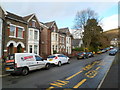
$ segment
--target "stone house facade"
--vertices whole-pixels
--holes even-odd
[[[72,50],[72,46],[71,41],[72,43],[72,38],[70,33],[69,28],[62,28],[58,30],[60,31],[58,32],[61,32],[65,34],[65,50],[67,51],[64,51],[68,54],[71,54]]]
[[[0,6],[0,60],[2,58],[3,54],[3,44],[2,40],[3,42],[3,36],[4,38],[3,33],[5,21],[5,15],[7,14],[5,10]]]
[[[51,31],[51,54],[58,53],[59,51],[59,33],[57,25],[55,21],[51,21],[53,22],[48,22],[44,24],[48,27],[49,27],[49,28]]]
[[[61,32],[61,29],[59,32],[59,53],[66,53],[66,33]]]
[[[27,36],[28,34],[27,41],[28,39],[27,44],[27,52],[30,53],[34,53],[40,55],[41,52],[39,51],[41,51],[40,46],[41,48],[40,44],[41,46],[41,32],[40,28],[41,30],[40,26],[39,21],[36,16],[35,14],[33,14],[23,17],[24,19],[28,24],[28,29]]]
[[[41,22],[40,21],[41,28],[42,26],[41,35],[41,56],[45,58],[49,55],[51,54],[51,29],[43,23]]]
[[[4,35],[3,39],[4,37],[3,44],[4,56],[6,56],[10,54],[24,52],[26,52],[27,48],[26,49],[27,42],[26,44],[27,38],[27,23],[22,17],[9,12],[7,12],[7,15],[5,17],[5,23],[7,23],[3,26],[5,26],[5,30],[3,30],[3,35]]]

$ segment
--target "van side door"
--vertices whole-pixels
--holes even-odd
[[[44,67],[45,67],[46,63],[44,62],[42,57],[35,55],[35,57],[37,65],[36,69],[40,69]]]

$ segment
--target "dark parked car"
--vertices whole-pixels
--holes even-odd
[[[94,54],[91,52],[87,52],[88,57],[94,57]]]
[[[87,58],[88,58],[88,56],[86,52],[82,52],[77,54],[77,59],[79,59],[84,58],[82,59]]]
[[[117,52],[117,50],[110,50],[109,53],[109,55],[115,55]]]

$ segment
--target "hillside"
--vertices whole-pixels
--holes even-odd
[[[110,41],[114,38],[118,38],[118,34],[119,30],[117,29],[113,29],[103,32],[103,35],[107,37],[108,37],[108,38]]]

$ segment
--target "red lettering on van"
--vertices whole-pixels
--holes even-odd
[[[23,60],[29,59],[34,57],[32,56],[28,56],[23,58],[25,59]]]

